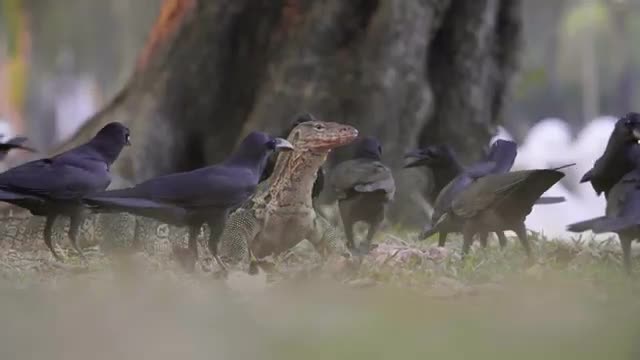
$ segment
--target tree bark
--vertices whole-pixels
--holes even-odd
[[[476,157],[491,135],[497,122],[509,79],[514,69],[520,34],[520,0],[325,0],[166,0],[159,18],[139,59],[136,70],[127,85],[113,101],[91,119],[60,151],[85,141],[107,122],[120,121],[131,127],[133,147],[124,152],[115,167],[115,172],[127,182],[137,182],[160,174],[191,169],[222,160],[246,133],[255,129],[277,134],[288,126],[293,114],[307,110],[322,119],[355,125],[361,133],[378,136],[384,145],[385,160],[394,168],[399,191],[396,203],[407,211],[393,213],[409,221],[405,214],[415,214],[415,204],[410,198],[425,185],[420,171],[401,171],[403,152],[419,144],[450,142],[467,158]],[[425,215],[419,211],[417,219],[422,221]]]

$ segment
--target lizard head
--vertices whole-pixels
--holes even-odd
[[[288,138],[293,145],[296,151],[310,151],[322,153],[328,152],[332,149],[348,144],[355,140],[358,135],[358,131],[354,127],[347,125],[333,122],[313,121],[307,121],[299,124],[292,130]]]

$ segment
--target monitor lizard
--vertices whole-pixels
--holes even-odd
[[[357,130],[350,126],[332,122],[310,121],[298,125],[291,132],[287,140],[294,145],[294,150],[278,156],[274,172],[268,179],[262,182],[255,194],[242,206],[230,215],[221,236],[219,254],[227,264],[238,264],[243,261],[259,259],[271,255],[277,255],[290,249],[305,239],[311,242],[316,250],[324,256],[331,253],[346,254],[344,238],[326,219],[316,213],[312,204],[312,190],[318,169],[322,166],[331,150],[352,142],[358,135]]]

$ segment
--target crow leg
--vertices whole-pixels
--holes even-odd
[[[198,244],[197,240],[201,229],[201,224],[197,224],[199,225],[190,225],[188,228],[188,248],[195,260],[197,261],[198,257]]]
[[[496,234],[498,238],[501,250],[505,248],[507,244],[507,240],[505,235],[504,232],[500,231],[498,232],[496,232]]]
[[[465,226],[463,232],[463,238],[462,255],[462,259],[464,259],[468,253],[473,242],[474,231],[471,227],[467,226]]]
[[[349,215],[349,208],[347,203],[341,201],[339,204],[339,208],[342,221],[345,233],[346,239],[346,243],[348,250],[353,252],[355,250],[355,246],[353,228],[354,223]]]
[[[374,222],[369,224],[369,227],[366,238],[365,243],[361,244],[360,247],[360,251],[361,255],[365,255],[368,254],[371,249],[371,243],[381,224],[381,221],[376,221]]]
[[[70,222],[68,234],[73,248],[79,254],[83,261],[87,261],[87,260],[80,247],[78,244],[77,237],[81,226],[85,218],[80,214],[74,214],[70,216]]]
[[[526,254],[529,259],[529,261],[533,260],[531,251],[527,236],[526,229],[524,223],[519,223],[521,224],[516,225],[513,230],[516,234],[520,241],[524,249]]]
[[[222,269],[224,275],[228,274],[228,268],[221,259],[218,254],[218,244],[221,235],[224,229],[225,222],[225,218],[219,218],[215,217],[217,218],[212,220],[207,223],[210,231],[208,243],[208,246],[211,254],[215,260]],[[249,254],[252,256],[252,253]]]
[[[448,232],[440,232],[439,234],[438,243],[438,247],[445,247],[446,239],[448,235]]]
[[[45,243],[50,250],[55,259],[59,261],[62,261],[61,257],[58,255],[53,246],[52,239],[52,228],[54,224],[57,217],[57,213],[53,215],[47,215],[46,219],[44,231],[44,239]]]
[[[191,273],[195,271],[195,265],[198,259],[197,239],[201,229],[201,225],[190,224],[188,227],[188,248],[186,254],[182,253],[182,249],[178,247],[174,247],[174,252],[179,262],[187,272]]]
[[[629,274],[631,274],[631,248],[632,238],[631,238],[627,236],[619,236],[622,248],[623,256],[623,263],[625,271]]]
[[[484,249],[487,247],[488,243],[488,237],[489,233],[487,232],[483,232],[479,234],[479,240],[482,247]]]
[[[353,223],[349,221],[347,222],[343,222],[344,226],[345,233],[346,239],[346,243],[347,247],[350,251],[354,251],[356,246],[355,245],[354,233],[353,228]]]
[[[142,226],[139,222],[137,217],[135,220],[134,233],[132,242],[131,246],[134,251],[139,251],[143,250],[144,247],[140,238],[140,234],[142,231]]]

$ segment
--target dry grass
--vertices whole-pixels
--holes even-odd
[[[235,272],[227,281],[217,280],[209,273],[185,274],[166,258],[141,255],[106,258],[94,250],[89,266],[80,266],[77,258],[71,257],[63,267],[51,262],[46,252],[18,253],[5,250],[0,256],[3,280],[0,284],[0,306],[4,325],[0,329],[0,359],[7,359],[267,359],[407,359],[431,357],[442,359],[632,359],[640,356],[640,345],[635,340],[640,333],[639,282],[622,274],[617,241],[611,244],[546,242],[533,236],[538,264],[527,268],[519,245],[512,241],[504,253],[495,247],[484,250],[475,248],[469,258],[462,262],[457,254],[461,242],[454,240],[448,244],[449,252],[440,252],[429,243],[412,243],[411,236],[398,231],[386,237],[378,251],[357,267],[335,259],[321,265],[304,248],[267,281],[264,275],[251,277]]]

